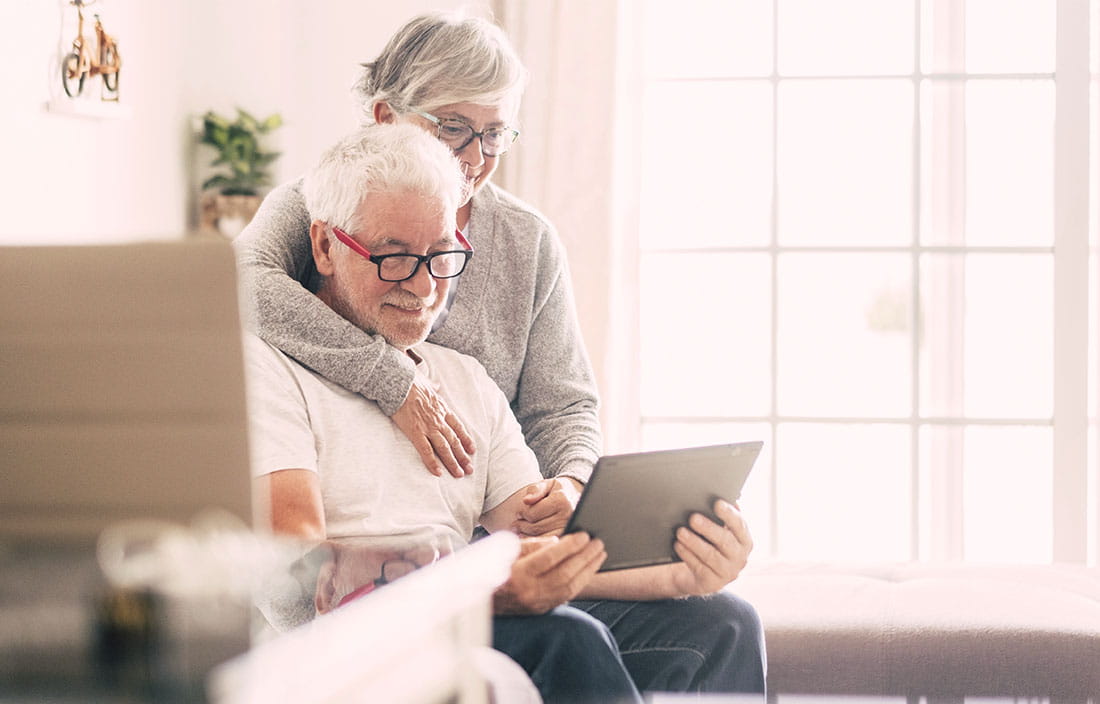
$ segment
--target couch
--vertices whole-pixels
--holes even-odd
[[[772,694],[790,693],[895,696],[959,699],[963,697],[1039,697],[1053,700],[1100,701],[1100,570],[1071,565],[1025,566],[907,563],[885,564],[790,562],[762,560],[751,564],[729,588],[755,604],[765,627],[769,662],[768,685]]]

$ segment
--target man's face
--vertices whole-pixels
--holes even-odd
[[[426,263],[421,262],[413,278],[398,282],[387,282],[379,278],[377,265],[326,233],[311,232],[318,271],[329,279],[317,294],[334,310],[363,330],[381,335],[393,346],[406,349],[424,340],[445,302],[451,279],[436,279],[430,276]],[[399,254],[425,255],[435,252],[461,249],[454,236],[454,212],[446,213],[442,199],[409,191],[370,193],[360,204],[357,220],[364,224],[361,230],[346,233],[374,255]]]

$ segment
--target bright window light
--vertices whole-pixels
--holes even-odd
[[[1089,133],[1100,134],[1095,95],[1100,94],[1096,26],[1055,44],[1058,4],[1039,0],[1005,3],[1000,0],[789,0],[747,3],[646,0],[640,163],[638,428],[645,449],[762,438],[766,447],[742,499],[760,552],[779,557],[814,559],[923,559],[1045,563],[1064,553],[1056,502],[1067,481],[1088,492],[1088,540],[1097,542],[1097,472],[1058,466],[1069,427],[1081,427],[1082,418],[1059,416],[1056,389],[1088,384],[1092,424],[1079,461],[1095,456],[1095,377],[1065,345],[1067,326],[1099,318],[1088,309],[1096,294],[1097,255],[1093,252],[1087,291],[1066,293],[1067,243],[1098,242],[1095,201],[1088,229],[1055,212],[1077,183],[1058,174],[1067,143],[1089,149]],[[1092,72],[1092,109],[1080,119],[1058,119],[1067,87],[1058,71]],[[1090,323],[1088,367],[1096,365],[1096,324]],[[1100,158],[1093,139],[1090,161],[1094,178]]]

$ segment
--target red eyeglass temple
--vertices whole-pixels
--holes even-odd
[[[357,242],[339,227],[333,226],[332,228],[338,239],[362,256],[369,259],[372,255],[368,250]],[[455,234],[456,238],[461,246],[469,251],[473,251],[472,246],[459,229],[455,229]]]

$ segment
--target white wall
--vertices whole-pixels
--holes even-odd
[[[473,12],[487,12],[488,2],[461,2],[457,0],[404,0],[399,3],[374,1],[320,0],[283,0],[282,5],[287,28],[284,49],[288,55],[281,78],[286,82],[283,115],[287,122],[281,134],[287,142],[284,156],[280,163],[285,178],[298,175],[313,164],[322,151],[343,134],[357,125],[361,113],[351,91],[360,71],[360,64],[375,57],[386,41],[398,28],[415,15],[428,10],[464,7]]]
[[[124,63],[121,88],[132,111],[132,118],[102,120],[54,114],[45,110],[46,103],[61,93],[59,58],[75,34],[75,10],[63,0],[11,0],[0,5],[0,26],[6,27],[4,104],[0,114],[0,148],[5,166],[0,171],[3,216],[0,220],[0,243],[109,241],[177,233],[183,228],[187,170],[181,157],[187,141],[181,125],[185,107],[179,85],[187,60],[184,34],[179,32],[181,3],[149,3],[138,0],[103,0],[104,18],[108,31],[118,36]],[[98,80],[86,82],[85,93],[98,93]]]
[[[277,182],[302,172],[328,144],[356,124],[357,116],[349,92],[359,62],[371,58],[400,23],[422,10],[460,5],[453,0],[392,3],[327,0],[100,0],[87,11],[86,34],[91,34],[91,12],[101,13],[107,31],[117,38],[123,62],[120,109],[104,118],[58,114],[47,109],[50,100],[68,102],[61,88],[59,62],[76,32],[76,11],[66,0],[4,0],[0,5],[0,25],[5,27],[3,108],[0,112],[0,149],[5,167],[0,171],[0,244],[108,242],[181,236],[195,221],[194,198],[210,153],[195,145],[194,119],[209,109],[230,113],[238,105],[262,117],[279,110],[288,122],[273,142],[285,154],[276,167]],[[82,104],[98,103],[100,80],[87,80]]]

